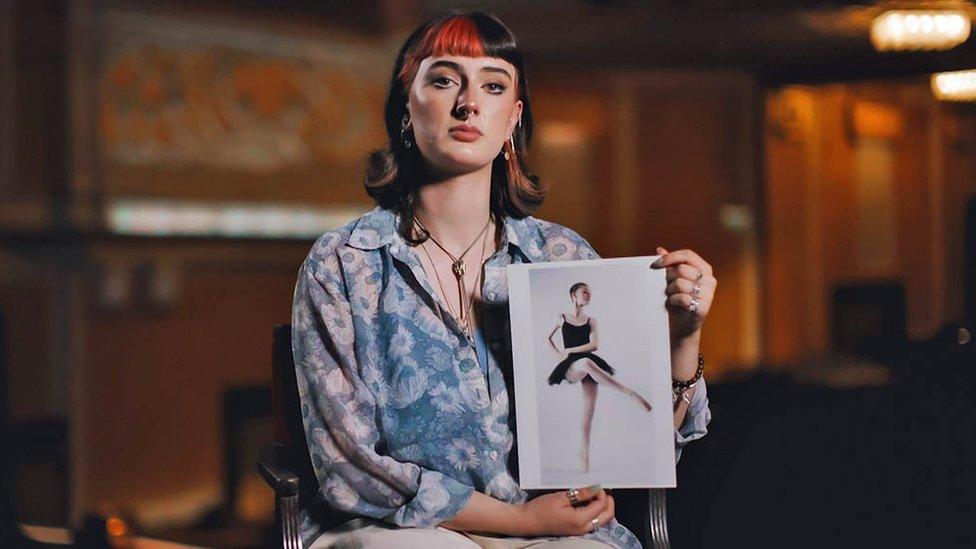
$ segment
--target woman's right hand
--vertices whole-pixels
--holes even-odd
[[[577,536],[588,534],[594,530],[592,519],[598,519],[597,529],[614,518],[615,509],[613,497],[600,487],[579,488],[579,502],[576,507],[572,505],[565,491],[552,493],[538,497],[520,505],[520,511],[524,513],[530,535],[542,535]]]

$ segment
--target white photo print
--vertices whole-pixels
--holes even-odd
[[[649,267],[658,256],[514,265],[508,267],[514,366],[520,483],[523,488],[565,488],[599,483],[606,488],[643,487],[672,487],[676,485],[673,422],[670,389],[670,349],[665,294],[665,271]]]

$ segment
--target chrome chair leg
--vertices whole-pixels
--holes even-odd
[[[670,544],[667,524],[666,507],[666,489],[649,489],[650,528],[652,547],[655,549],[670,549]]]
[[[279,510],[282,540],[282,547],[285,549],[304,549],[299,527],[299,499],[298,495],[279,497]]]

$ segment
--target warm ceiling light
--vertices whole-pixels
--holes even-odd
[[[938,73],[933,75],[931,79],[931,86],[936,97],[941,100],[948,101],[976,101],[976,70],[965,70],[963,71],[957,71]]]
[[[911,10],[895,10],[882,13],[873,20],[871,31],[871,40],[878,51],[903,50],[947,50],[965,42],[969,37],[971,25],[968,15],[964,11],[942,10],[933,11]]]

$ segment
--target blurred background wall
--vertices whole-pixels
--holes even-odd
[[[868,38],[870,24],[884,4],[838,1],[616,1],[466,2],[370,0],[364,2],[9,0],[0,2],[0,322],[4,411],[17,439],[15,487],[23,520],[65,524],[94,509],[120,509],[148,529],[180,528],[203,521],[269,521],[271,494],[253,475],[252,447],[266,435],[271,327],[289,321],[294,276],[314,237],[372,207],[361,187],[365,153],[383,144],[382,105],[395,53],[408,32],[430,14],[452,7],[479,7],[495,12],[514,29],[526,52],[537,130],[528,160],[553,190],[539,216],[576,228],[605,256],[653,254],[656,246],[696,249],[713,264],[721,285],[704,340],[710,379],[719,382],[762,369],[783,369],[843,350],[865,325],[844,326],[835,314],[851,287],[892,288],[906,339],[931,338],[945,323],[965,317],[965,203],[976,194],[976,112],[971,104],[939,102],[928,83],[934,71],[976,68],[974,40],[945,52],[877,53]]]

